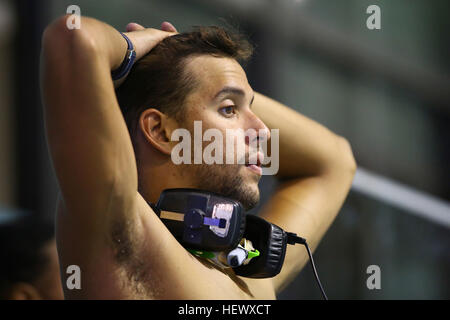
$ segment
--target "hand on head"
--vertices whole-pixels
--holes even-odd
[[[146,29],[142,25],[132,22],[126,26],[126,30],[127,32],[131,32]],[[161,29],[162,31],[171,32],[178,32],[176,29],[170,22],[164,21],[161,25]]]

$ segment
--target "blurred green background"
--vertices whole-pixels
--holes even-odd
[[[256,90],[272,97],[330,128],[350,141],[359,167],[353,187],[340,213],[315,253],[316,267],[330,299],[450,299],[450,173],[450,78],[448,1],[367,0],[187,0],[181,1],[167,0],[51,1],[0,0],[0,151],[0,204],[4,210],[24,209],[49,218],[54,215],[57,187],[45,144],[39,88],[39,58],[41,33],[49,22],[66,12],[67,7],[72,4],[79,5],[82,14],[107,22],[122,31],[128,22],[137,22],[145,26],[158,28],[162,21],[170,21],[181,31],[189,31],[193,25],[212,25],[233,26],[244,32],[257,47],[255,57],[246,67],[250,85]],[[281,299],[321,299],[320,293],[308,264],[297,278],[277,297]],[[369,30],[366,26],[367,6],[377,4],[381,10],[381,30]],[[366,285],[368,266],[373,264],[381,267],[381,290],[369,290]],[[272,177],[264,177],[260,185],[263,192],[262,205],[278,182]]]

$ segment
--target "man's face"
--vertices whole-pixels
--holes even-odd
[[[223,140],[223,159],[222,164],[206,164],[202,157],[202,164],[185,164],[180,166],[181,173],[197,188],[215,192],[240,201],[247,210],[258,204],[259,196],[258,183],[261,177],[261,169],[259,164],[262,160],[262,155],[258,154],[258,163],[252,166],[248,164],[249,156],[257,153],[256,141],[262,138],[259,134],[259,130],[264,130],[269,138],[269,130],[259,118],[253,113],[251,106],[254,97],[254,93],[248,82],[245,72],[239,64],[233,59],[208,56],[200,56],[191,59],[187,65],[188,72],[192,72],[197,80],[198,85],[194,92],[188,96],[185,106],[185,116],[184,121],[181,125],[190,131],[192,139],[194,138],[194,121],[201,121],[202,129],[202,134],[207,130],[213,128],[219,130],[222,134]],[[240,129],[244,132],[249,129],[255,130],[257,134],[242,140],[233,139],[235,154],[239,143],[244,144],[245,159],[240,159],[244,164],[238,164],[237,155],[232,165],[226,163],[226,137],[227,129]],[[204,141],[201,146],[203,151],[212,141]]]

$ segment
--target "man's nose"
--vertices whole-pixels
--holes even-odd
[[[261,119],[252,112],[251,111],[250,122],[249,128],[255,130],[256,132],[256,137],[253,137],[260,141],[269,140],[270,138],[270,131],[269,129],[264,123]]]

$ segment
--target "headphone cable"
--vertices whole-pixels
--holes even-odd
[[[287,243],[293,245],[297,244],[295,243],[302,244],[305,246],[308,253],[312,268],[317,282],[323,296],[324,300],[328,300],[328,298],[323,288],[318,275],[313,258],[312,254],[308,245],[305,239],[296,235],[295,233],[287,232],[286,231],[287,237]]]

